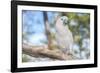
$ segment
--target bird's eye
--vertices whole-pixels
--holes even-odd
[[[63,20],[63,18],[60,19]]]

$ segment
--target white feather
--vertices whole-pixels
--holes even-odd
[[[69,29],[67,24],[65,27],[63,23],[65,19],[67,23],[68,22],[68,18],[64,16],[65,17],[62,17],[58,18],[55,25],[56,31],[56,40],[58,44],[58,45],[63,52],[72,52],[73,40],[73,39],[72,33]]]

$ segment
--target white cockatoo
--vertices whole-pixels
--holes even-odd
[[[55,23],[56,35],[56,39],[58,46],[58,47],[62,52],[66,54],[66,53],[71,54],[72,54],[73,48],[72,50],[73,42],[73,37],[72,33],[69,29],[68,24],[68,17],[64,16],[60,17],[57,17],[56,24]],[[66,23],[66,27],[65,25]]]

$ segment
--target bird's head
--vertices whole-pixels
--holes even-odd
[[[63,16],[60,18],[64,25],[68,24],[68,17],[67,16]]]

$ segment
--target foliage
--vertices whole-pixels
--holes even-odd
[[[68,12],[67,14],[66,12],[66,15],[69,19],[69,27],[73,34],[74,39],[74,43],[78,45],[76,46],[80,47],[78,48],[80,52],[79,51],[80,57],[78,58],[89,58],[89,54],[90,52],[87,53],[87,51],[90,51],[89,44],[90,46],[90,14],[86,13],[72,13]],[[84,52],[84,56],[83,57],[82,52]],[[73,47],[73,49],[76,48],[78,47]]]

